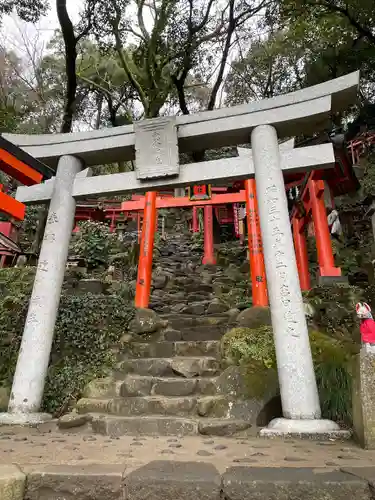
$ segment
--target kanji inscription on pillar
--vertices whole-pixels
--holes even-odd
[[[178,144],[176,122],[175,117],[163,117],[150,120],[144,120],[134,123],[136,160],[136,170],[137,178],[141,180],[174,176],[178,176],[179,172],[179,165]]]

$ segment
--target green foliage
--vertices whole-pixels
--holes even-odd
[[[313,322],[314,326],[320,330],[326,331],[335,336],[351,339],[356,339],[358,335],[358,321],[355,311],[355,304],[363,298],[363,291],[357,287],[351,286],[332,286],[328,287],[322,286],[318,286],[305,293],[305,300],[312,305],[314,310]]]
[[[235,364],[239,364],[250,359],[261,362],[268,368],[275,365],[276,361],[273,338],[271,327],[264,326],[257,329],[241,328],[235,328],[231,330],[223,336],[221,344],[221,350],[223,358],[229,360]]]
[[[97,295],[87,294],[78,296],[68,295],[62,297],[56,326],[54,343],[44,396],[44,407],[48,412],[57,413],[64,411],[72,401],[77,399],[85,386],[89,381],[106,375],[109,369],[113,367],[115,360],[112,348],[118,343],[132,316],[132,309],[129,303],[124,302],[123,297],[111,295]]]
[[[0,3],[0,16],[8,14],[11,14],[12,10],[15,9],[20,18],[24,21],[34,23],[40,19],[40,17],[46,14],[49,8],[49,4],[47,1],[39,0],[2,0]]]
[[[352,356],[358,351],[357,347],[353,342],[334,339],[328,335],[314,330],[310,334],[310,342],[321,403],[323,416],[349,425],[351,421],[351,375],[350,368]],[[257,391],[256,395],[262,395],[258,392],[267,390],[267,381],[269,376],[273,376],[276,369],[276,357],[272,332],[272,328],[264,326],[257,329],[241,328],[232,329],[223,336],[221,343],[222,356],[228,363],[238,365],[243,368],[249,387],[253,385],[253,390]]]
[[[224,292],[220,294],[220,300],[226,304],[231,308],[235,308],[239,307],[243,308],[244,306],[251,307],[252,303],[252,293],[251,288],[248,280],[244,280],[236,283],[228,292]]]
[[[371,198],[375,198],[375,150],[371,150],[364,161],[360,162],[365,166],[364,175],[361,181],[362,188],[365,196],[370,196]]]
[[[293,41],[288,39],[283,33],[269,34],[267,39],[252,43],[246,55],[241,55],[233,62],[225,85],[227,105],[234,105],[274,96],[289,92],[298,88],[301,82],[300,69],[300,61],[303,55],[303,50]]]
[[[351,422],[351,362],[353,355],[358,352],[358,347],[354,343],[337,340],[320,332],[312,331],[310,334],[310,341],[321,404],[323,417],[350,424]]]
[[[0,270],[0,385],[10,385],[18,355],[19,345],[27,312],[28,302],[29,296],[31,292],[35,272],[35,268],[10,268]]]
[[[120,292],[109,295],[70,295],[64,292],[61,299],[45,389],[43,405],[43,409],[56,415],[61,414],[80,397],[81,392],[87,383],[94,378],[105,376],[114,364],[114,355],[112,350],[118,343],[133,315],[133,308]],[[10,386],[16,363],[35,270],[31,268],[10,268],[0,270],[0,386]]]
[[[202,251],[203,253],[204,243],[204,235],[203,230],[200,229],[200,232],[194,233],[192,233],[192,240],[191,249],[194,251]],[[199,216],[199,211],[198,214]]]
[[[111,251],[116,243],[116,236],[110,232],[108,225],[102,223],[90,221],[84,221],[79,224],[79,232],[73,236],[70,248],[70,252],[76,256],[85,260],[88,268],[95,268],[101,265],[108,265]]]

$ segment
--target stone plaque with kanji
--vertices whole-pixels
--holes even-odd
[[[175,117],[162,117],[150,120],[143,120],[134,124],[135,137],[136,165],[137,178],[141,180],[173,176],[179,175],[179,165],[178,144],[176,122]]]

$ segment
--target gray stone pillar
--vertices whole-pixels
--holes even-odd
[[[273,126],[263,125],[253,129],[251,137],[262,236],[273,331],[276,351],[279,381],[284,419],[275,419],[262,433],[284,434],[289,433],[322,432],[339,429],[334,422],[320,420],[321,414],[319,399],[311,353],[308,332],[299,280],[286,198],[284,181],[281,168],[277,133]]]
[[[361,351],[356,357],[353,364],[352,407],[353,413],[353,426],[354,436],[361,446],[366,449],[375,449],[375,372],[374,368],[375,364],[375,354],[371,352],[366,352],[366,348],[362,347]]]
[[[62,156],[59,161],[55,182],[49,209],[47,221],[27,317],[12,387],[8,409],[8,413],[0,414],[0,423],[19,424],[35,423],[47,420],[50,416],[39,412],[42,400],[59,303],[66,265],[69,243],[74,223],[75,207],[75,201],[71,194],[75,177],[82,167],[81,160],[71,156]]]

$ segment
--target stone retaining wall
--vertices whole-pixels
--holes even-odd
[[[375,467],[361,468],[349,468],[340,470],[304,468],[277,468],[231,467],[222,474],[211,464],[200,462],[153,461],[144,466],[129,472],[126,465],[94,465],[76,466],[72,465],[50,466],[34,466],[28,471],[22,472],[17,466],[0,466],[0,500],[50,500],[54,499],[107,500],[177,500],[252,500],[256,499],[269,500],[345,500],[352,498],[359,500],[374,500]]]

